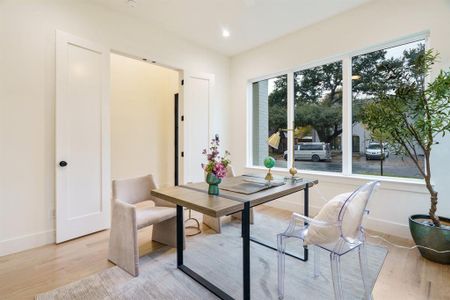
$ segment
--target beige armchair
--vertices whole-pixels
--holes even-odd
[[[113,208],[109,246],[109,254],[108,259],[132,275],[139,276],[139,254],[137,233],[139,229],[153,225],[152,234],[152,240],[168,245],[172,247],[176,247],[176,210],[175,205],[152,196],[150,191],[157,188],[152,175],[142,177],[113,181]]]
[[[207,225],[207,226],[211,228],[218,233],[221,233],[222,221],[223,218],[212,217],[204,214],[203,217],[203,223]],[[227,173],[226,177],[234,177],[235,175],[234,171],[231,165],[230,164],[227,168]],[[241,219],[242,219],[242,212],[238,212],[231,215],[232,218]],[[253,208],[251,208],[250,211],[250,223],[253,224],[254,222],[254,215]]]

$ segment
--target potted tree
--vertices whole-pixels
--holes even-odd
[[[379,86],[376,95],[372,100],[367,102],[361,112],[362,121],[371,132],[383,132],[383,137],[394,149],[397,153],[401,153],[410,157],[424,179],[426,187],[429,192],[431,205],[428,215],[422,214],[409,216],[409,225],[412,236],[416,244],[440,251],[450,250],[450,219],[437,216],[438,193],[432,183],[431,156],[433,146],[439,143],[439,139],[445,136],[450,130],[450,72],[442,70],[431,82],[427,83],[432,67],[439,54],[433,50],[423,50],[410,55],[398,64],[388,64],[379,66],[379,71],[384,81],[389,83],[389,88]],[[450,265],[450,253],[439,253],[419,247],[422,256],[433,261]]]

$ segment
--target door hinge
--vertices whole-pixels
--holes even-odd
[[[184,121],[184,115],[181,116],[181,121]]]
[[[184,83],[184,80],[185,79],[181,80],[181,84],[183,87]]]
[[[181,157],[184,157],[184,151],[181,152]]]

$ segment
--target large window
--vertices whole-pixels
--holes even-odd
[[[294,145],[294,153],[295,165],[297,169],[336,172],[342,172],[342,149],[341,145],[342,123],[342,62],[340,61],[299,71],[294,73],[294,129],[293,133]]]
[[[353,143],[352,168],[354,174],[422,178],[415,164],[410,157],[403,154],[399,151],[399,145],[391,144],[384,141],[387,134],[380,129],[373,132],[369,131],[361,120],[367,104],[377,99],[380,89],[392,94],[405,78],[418,81],[417,84],[421,85],[422,77],[412,65],[414,59],[424,52],[425,46],[424,41],[419,41],[360,55],[352,57],[352,107],[353,111],[352,128]],[[423,153],[419,153],[419,163],[423,163]],[[403,72],[401,78],[391,72]],[[411,76],[403,76],[407,72]]]
[[[281,134],[279,147],[276,149],[268,146],[267,139],[274,133],[281,129],[287,128],[287,75],[277,77],[256,82],[252,84],[253,116],[253,131],[252,138],[253,150],[252,157],[254,166],[264,166],[263,162],[266,157],[270,155],[276,159],[276,167],[286,167],[286,162],[283,158],[284,154],[287,149],[287,138],[285,134]]]
[[[333,61],[289,72],[279,76],[255,82],[251,84],[252,98],[252,131],[251,135],[252,149],[251,158],[253,166],[263,166],[264,159],[270,155],[276,159],[276,167],[288,169],[288,162],[294,162],[297,169],[339,173],[398,177],[421,178],[413,161],[399,150],[399,145],[388,144],[384,139],[386,134],[378,130],[374,132],[369,131],[363,121],[365,106],[372,101],[377,101],[376,96],[380,90],[392,94],[399,83],[396,79],[390,79],[389,74],[393,70],[410,75],[401,78],[417,79],[419,84],[423,83],[423,78],[413,66],[412,61],[425,52],[425,41],[420,39],[406,41],[375,51],[369,51],[355,56],[345,55]],[[279,149],[268,147],[267,138],[281,129]]]

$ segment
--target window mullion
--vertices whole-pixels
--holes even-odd
[[[343,74],[343,96],[342,129],[342,160],[343,168],[342,170],[344,175],[352,175],[352,61],[350,55],[343,58],[342,70]]]
[[[287,129],[294,129],[294,75],[292,71],[287,74]],[[288,155],[287,168],[289,169],[292,164],[293,159],[292,154],[292,150],[294,146],[294,135],[292,130],[287,131],[288,139],[288,146],[287,144],[288,151]]]

